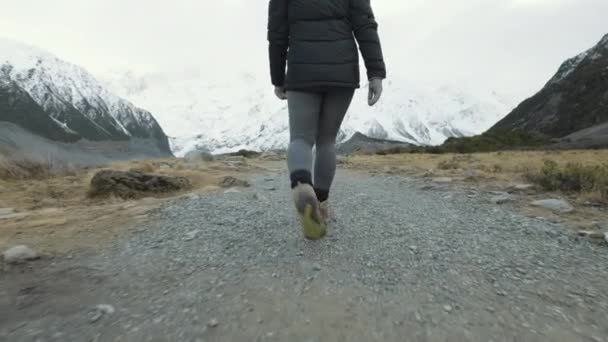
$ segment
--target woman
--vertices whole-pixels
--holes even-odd
[[[343,119],[351,102],[355,89],[359,87],[359,57],[357,49],[358,44],[366,66],[369,83],[368,105],[373,106],[380,97],[382,90],[382,80],[387,76],[377,30],[377,25],[369,0],[270,0],[268,28],[269,54],[272,83],[275,87],[275,95],[282,100],[288,99],[290,134],[290,144],[288,150],[288,165],[295,205],[301,219],[305,237],[309,239],[321,239],[325,234],[329,208],[327,203],[336,168],[335,141]],[[313,146],[317,146],[314,159],[314,183],[313,178]]]

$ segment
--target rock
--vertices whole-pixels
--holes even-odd
[[[269,151],[265,151],[267,152],[263,152],[259,157],[259,159],[260,159],[268,161],[281,161],[285,158],[279,154],[280,153]]]
[[[236,188],[231,188],[224,191],[225,194],[236,193],[240,193],[241,191]]]
[[[454,308],[450,305],[444,305],[444,307],[443,307],[446,312],[450,313],[453,309]]]
[[[185,234],[184,239],[184,241],[190,241],[196,238],[198,234],[201,231],[197,230],[193,230]]]
[[[560,213],[569,213],[575,210],[567,201],[559,199],[545,199],[543,200],[538,200],[531,203],[532,206],[540,207],[544,208]]]
[[[23,218],[29,216],[30,214],[31,213],[24,212],[22,213],[14,213],[2,215],[0,213],[0,220],[17,219]]]
[[[242,187],[248,187],[250,186],[249,182],[230,176],[226,176],[228,177],[224,177],[219,183],[219,186],[223,188]]]
[[[261,153],[256,151],[241,149],[241,150],[229,154],[229,155],[234,156],[241,156],[247,158],[255,158],[261,156]]]
[[[109,315],[114,313],[115,311],[114,307],[112,305],[104,304],[99,304],[92,310],[88,313],[89,322],[91,323],[95,323],[105,315]]]
[[[475,179],[479,177],[479,175],[476,171],[472,170],[465,170],[463,174],[463,175],[467,180],[471,180]]]
[[[508,195],[496,195],[498,196],[493,196],[490,200],[491,203],[498,204],[502,204],[513,201],[513,200],[512,196]]]
[[[3,254],[4,259],[6,263],[19,263],[31,260],[37,259],[38,257],[37,253],[28,247],[24,245],[18,245],[6,250]]]
[[[579,236],[594,239],[605,239],[605,233],[597,231],[581,230],[577,232]]]
[[[217,319],[211,319],[207,324],[208,327],[214,328],[218,326],[219,324],[219,323]]]
[[[434,177],[436,174],[434,170],[429,170],[425,171],[422,175],[422,177],[427,178]]]
[[[194,163],[209,162],[214,160],[214,157],[209,151],[201,149],[199,150],[194,150],[189,152],[184,156],[184,160],[189,163]]]
[[[597,222],[595,223],[595,227],[599,230],[603,231],[608,232],[608,221],[604,222]]]
[[[448,177],[436,177],[432,179],[433,182],[438,183],[450,183],[454,180],[452,178]]]
[[[196,201],[201,199],[201,196],[197,194],[189,194],[187,197],[191,200]]]
[[[91,181],[89,195],[92,197],[113,195],[124,199],[128,199],[144,197],[152,193],[164,193],[191,188],[191,183],[187,178],[181,177],[163,176],[136,172],[132,172],[109,170],[103,170],[94,175]]]
[[[317,272],[321,270],[321,268],[320,264],[316,263],[314,263],[312,267],[313,271],[317,271]]]
[[[0,208],[0,217],[7,215],[9,215],[15,213],[15,210],[12,208]]]
[[[534,186],[530,184],[527,184],[519,183],[511,186],[512,189],[520,191],[524,191],[532,189]]]

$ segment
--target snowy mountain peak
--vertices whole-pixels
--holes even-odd
[[[153,110],[169,135],[175,137],[172,141],[173,152],[177,155],[182,155],[197,147],[205,148],[218,153],[244,148],[259,150],[285,148],[289,138],[286,102],[277,100],[274,96],[266,78],[256,78],[252,73],[237,73],[233,78],[226,78],[219,82],[193,76],[185,78],[166,74],[147,74],[136,77],[133,72],[114,74],[105,79],[107,85],[116,92]],[[512,109],[512,103],[490,91],[481,95],[474,95],[453,85],[443,85],[439,86],[414,84],[403,80],[387,80],[383,97],[377,105],[369,108],[363,88],[357,92],[343,125],[340,137],[345,141],[357,132],[376,138],[388,139],[417,144],[439,144],[449,137],[475,134],[484,131]]]

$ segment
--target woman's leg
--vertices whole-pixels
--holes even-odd
[[[292,91],[287,92],[288,100],[290,140],[287,158],[292,187],[293,188],[299,183],[312,185],[312,178],[311,174],[313,157],[312,150],[317,134],[318,125],[322,102],[323,95],[319,93]]]
[[[288,164],[295,207],[299,214],[305,238],[316,240],[323,237],[326,231],[318,200],[312,184],[311,170],[312,166],[312,149],[317,135],[318,123],[323,95],[314,93],[302,92],[288,92],[288,98],[290,133],[290,144],[288,150]]]
[[[355,89],[337,89],[326,93],[323,100],[322,107],[316,139],[316,156],[314,166],[314,181],[315,191],[320,202],[325,202],[328,198],[330,189],[335,175],[336,167],[336,151],[335,147],[337,134],[339,133],[340,127],[352,100]]]

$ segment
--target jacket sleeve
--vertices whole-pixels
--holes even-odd
[[[289,34],[288,11],[287,7],[288,0],[270,0],[269,4],[268,27],[269,57],[272,84],[276,86],[284,86]]]
[[[386,78],[386,71],[380,41],[377,30],[378,25],[375,19],[373,11],[369,0],[350,0],[350,18],[354,33],[366,66],[368,79],[377,78]]]

